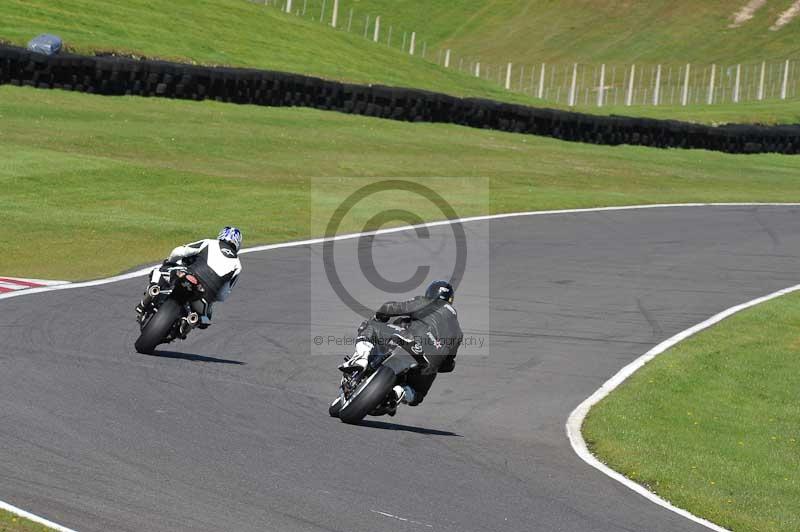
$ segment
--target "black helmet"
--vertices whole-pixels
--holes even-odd
[[[428,287],[425,294],[427,298],[434,299],[440,299],[452,304],[454,297],[454,290],[452,286],[449,282],[442,280],[438,280],[431,283]]]

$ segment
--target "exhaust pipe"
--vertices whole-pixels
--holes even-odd
[[[159,285],[152,285],[148,290],[148,294],[151,298],[155,298],[159,295],[161,290]]]
[[[195,312],[190,312],[186,317],[182,319],[179,329],[182,339],[186,339],[189,332],[196,326],[199,321],[199,315]]]

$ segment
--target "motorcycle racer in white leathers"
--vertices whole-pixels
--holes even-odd
[[[205,290],[206,297],[192,303],[193,309],[200,317],[199,326],[202,330],[211,324],[213,302],[226,300],[237,281],[242,269],[238,254],[241,247],[242,238],[241,231],[235,227],[226,226],[220,232],[217,239],[206,239],[176,247],[162,265],[151,272],[150,281],[143,299],[136,308],[138,319],[141,320],[144,310],[150,302],[149,289],[152,285],[162,283],[162,272],[176,265],[188,267],[201,282]]]

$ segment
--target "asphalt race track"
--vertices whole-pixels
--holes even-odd
[[[193,333],[187,341],[166,346],[159,356],[142,356],[132,350],[137,331],[132,310],[143,288],[144,278],[95,287],[28,295],[0,302],[0,499],[77,530],[394,531],[667,531],[704,529],[644,499],[585,464],[572,452],[563,427],[570,412],[614,373],[660,341],[733,305],[799,282],[800,207],[685,207],[522,217],[464,224],[471,260],[455,301],[467,335],[488,340],[488,346],[465,348],[454,373],[441,376],[422,407],[401,409],[395,418],[375,418],[363,426],[346,426],[326,414],[339,379],[335,367],[348,348],[330,348],[337,356],[318,355],[310,340],[314,335],[350,334],[360,319],[325,289],[318,267],[322,246],[288,248],[243,256],[245,274],[229,302],[218,307],[213,328]],[[430,239],[420,240],[411,231],[384,235],[374,241],[377,269],[390,278],[406,278],[420,263],[433,265],[430,275],[453,268],[447,250],[455,246],[450,226],[430,228]],[[357,239],[337,243],[337,268],[343,281],[358,286]],[[377,306],[366,287],[357,297]]]

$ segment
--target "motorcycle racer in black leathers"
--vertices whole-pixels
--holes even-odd
[[[430,389],[438,373],[453,372],[458,349],[463,339],[463,335],[453,303],[454,295],[453,287],[447,281],[434,281],[428,288],[425,295],[401,302],[387,302],[379,308],[373,319],[363,322],[359,328],[354,354],[341,367],[355,366],[366,367],[369,356],[388,344],[390,339],[397,343],[408,345],[411,351],[424,356],[427,365],[411,372],[404,386],[398,385],[393,388],[397,402],[415,406],[422,402]],[[390,318],[407,317],[407,323],[402,326],[387,323]]]

